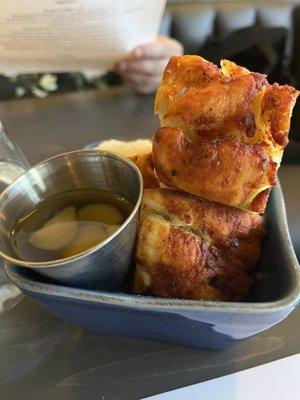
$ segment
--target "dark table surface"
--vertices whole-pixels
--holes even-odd
[[[26,400],[138,399],[255,366],[300,352],[299,326],[300,322],[300,308],[296,309],[289,317],[268,331],[240,343],[226,351],[203,351],[153,341],[99,336],[89,333],[78,327],[68,325],[24,296],[21,295],[0,305],[0,398],[7,400],[21,399]],[[82,147],[91,142],[109,137],[127,139],[151,136],[158,123],[152,114],[153,98],[136,95],[124,89],[117,89],[104,92],[90,92],[60,95],[44,99],[29,99],[0,103],[0,117],[13,137],[19,144],[32,164],[58,153]],[[291,181],[286,178],[299,173],[299,168],[290,167],[282,169],[282,182],[285,193],[293,189]],[[5,284],[0,291],[0,297],[5,298]],[[0,271],[0,279],[4,279],[3,272]]]

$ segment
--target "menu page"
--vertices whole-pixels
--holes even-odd
[[[116,61],[138,45],[154,40],[158,32],[166,0],[41,0],[10,0],[1,3],[0,12],[0,73],[66,72],[71,71],[108,69]]]

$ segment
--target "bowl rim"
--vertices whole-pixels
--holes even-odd
[[[116,159],[130,166],[135,172],[137,176],[139,184],[139,189],[138,196],[133,209],[126,219],[121,225],[119,229],[117,230],[103,241],[87,250],[66,258],[47,261],[25,261],[8,255],[0,249],[0,256],[6,261],[12,264],[16,264],[21,267],[39,269],[60,267],[70,263],[70,262],[79,260],[82,258],[99,250],[106,245],[123,231],[135,216],[139,209],[141,204],[143,192],[143,181],[141,173],[135,163],[125,157],[111,152],[94,149],[81,149],[79,150],[71,151],[58,154],[36,164],[22,174],[7,187],[0,195],[0,204],[2,199],[2,198],[9,195],[9,191],[13,189],[13,187],[19,184],[21,180],[26,179],[26,175],[31,173],[46,164],[53,162],[58,159],[68,156],[75,156],[82,153],[88,153],[101,155],[101,157]]]
[[[17,272],[5,263],[5,270],[9,280],[13,283],[20,289],[28,293],[38,295],[55,297],[60,299],[89,302],[103,304],[110,306],[117,306],[123,308],[151,310],[192,312],[207,311],[213,312],[238,313],[242,312],[250,314],[257,313],[271,313],[283,311],[289,308],[295,308],[299,300],[299,294],[294,291],[287,296],[279,300],[268,302],[223,302],[199,300],[173,299],[157,298],[148,296],[129,294],[118,292],[114,292],[99,291],[62,286],[57,284],[34,281],[26,277],[20,277]]]
[[[123,308],[151,310],[155,311],[186,312],[202,312],[234,314],[242,312],[246,314],[271,314],[275,312],[279,312],[294,308],[300,300],[300,268],[292,245],[288,228],[284,201],[279,181],[273,190],[272,197],[275,206],[277,222],[282,228],[280,229],[289,253],[289,257],[291,260],[289,268],[294,277],[292,287],[287,295],[278,300],[267,302],[222,302],[199,300],[173,299],[158,298],[147,296],[128,294],[120,292],[109,292],[75,288],[50,283],[40,282],[32,280],[27,277],[19,276],[18,272],[14,267],[8,266],[5,262],[5,268],[8,278],[17,286],[27,292],[38,295],[52,296],[69,300],[90,302],[104,304],[108,306],[117,306]]]

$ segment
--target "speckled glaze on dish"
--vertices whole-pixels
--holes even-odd
[[[165,299],[133,295],[120,292],[107,292],[78,289],[56,285],[43,281],[31,271],[13,266],[6,266],[7,277],[25,293],[41,305],[67,321],[84,327],[99,334],[138,337],[171,342],[199,348],[216,349],[223,349],[242,339],[252,336],[273,326],[289,315],[298,303],[300,294],[300,269],[290,239],[286,221],[284,203],[280,186],[273,190],[266,215],[268,233],[263,243],[262,254],[256,269],[257,277],[252,292],[246,301],[237,303],[225,302],[193,301],[174,299]]]

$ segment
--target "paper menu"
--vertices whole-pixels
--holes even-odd
[[[154,40],[158,32],[166,0],[37,0],[10,0],[1,2],[0,13],[0,73],[66,72],[73,71],[107,69],[116,61],[139,44],[146,43]]]

